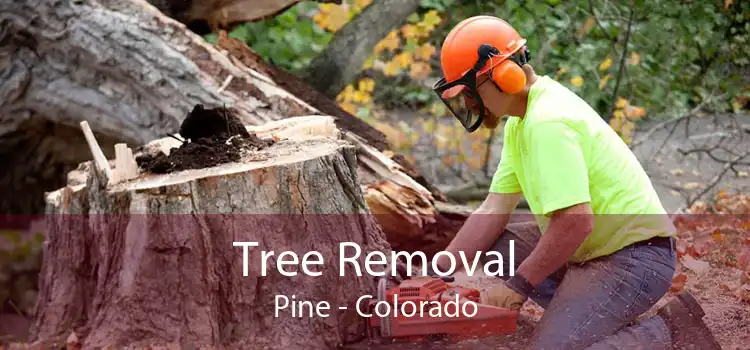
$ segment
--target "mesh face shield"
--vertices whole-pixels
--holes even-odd
[[[453,115],[462,125],[468,132],[472,132],[479,128],[485,116],[486,111],[485,106],[478,91],[477,80],[477,75],[491,58],[499,53],[495,48],[489,45],[481,45],[478,50],[479,58],[473,67],[462,75],[459,79],[451,82],[446,82],[446,78],[442,78],[433,85],[433,91],[437,94]],[[523,56],[520,60],[513,56],[507,58],[521,65],[527,61],[528,54],[523,50]]]
[[[477,74],[484,65],[488,59],[487,55],[482,56],[480,47],[480,57],[473,68],[466,72],[458,79],[448,83],[445,78],[441,78],[433,87],[434,91],[440,98],[453,115],[457,118],[462,125],[467,131],[472,132],[478,128],[484,118],[485,109],[484,104],[477,90]]]

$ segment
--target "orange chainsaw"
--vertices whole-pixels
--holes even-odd
[[[480,294],[477,289],[460,287],[446,283],[455,281],[452,277],[419,277],[405,280],[398,286],[386,290],[387,279],[383,278],[379,280],[376,300],[370,300],[367,326],[369,338],[388,338],[395,341],[418,341],[435,337],[447,338],[450,342],[471,338],[508,334],[516,332],[518,311],[487,305],[480,304]]]

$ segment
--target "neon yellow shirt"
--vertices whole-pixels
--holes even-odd
[[[499,164],[490,187],[490,193],[522,193],[536,219],[543,234],[550,216],[555,211],[588,201],[595,215],[594,229],[570,259],[574,262],[581,262],[613,253],[630,244],[656,236],[674,236],[675,230],[650,180],[639,162],[618,134],[583,100],[562,85],[546,76],[540,76],[530,88],[525,118],[512,117],[507,120],[504,129],[504,143]]]

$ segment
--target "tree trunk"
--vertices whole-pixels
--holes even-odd
[[[359,72],[366,59],[370,56],[377,43],[396,27],[404,22],[419,7],[420,1],[416,0],[375,0],[355,17],[335,33],[325,50],[312,61],[306,70],[306,82],[332,99],[346,86],[350,83]]]
[[[234,348],[272,349],[331,348],[356,339],[361,324],[354,305],[360,296],[375,293],[374,278],[347,265],[342,278],[338,259],[355,255],[353,247],[340,254],[340,242],[352,242],[362,249],[357,261],[362,269],[365,255],[373,251],[391,253],[383,233],[369,212],[357,180],[355,147],[335,137],[333,123],[305,123],[290,118],[284,123],[270,123],[260,137],[272,136],[283,139],[271,147],[245,155],[242,160],[213,167],[163,174],[140,173],[134,180],[105,185],[89,163],[84,163],[68,186],[47,195],[48,237],[32,336],[41,342],[67,335],[73,328],[84,349],[177,344],[183,347],[207,345]],[[329,302],[328,317],[306,315],[293,317],[289,307],[274,314],[277,295],[298,301]],[[297,276],[283,276],[276,266],[284,251],[294,252],[301,262],[306,253],[318,251],[323,260],[309,269],[322,275],[314,276],[295,265],[282,267],[286,272],[297,271]],[[166,150],[177,141],[162,138],[147,145],[145,151]],[[243,247],[232,246],[234,242],[259,242],[257,247],[249,247],[247,273],[243,272]],[[263,275],[261,251],[274,252]]]

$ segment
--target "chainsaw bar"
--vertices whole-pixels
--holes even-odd
[[[376,305],[376,309],[381,303],[379,302],[385,302],[381,304],[385,304],[386,300],[387,283],[387,278],[383,278],[381,277],[378,282],[377,295],[378,302]],[[391,336],[391,317],[380,317],[380,331],[382,336],[389,337]]]

